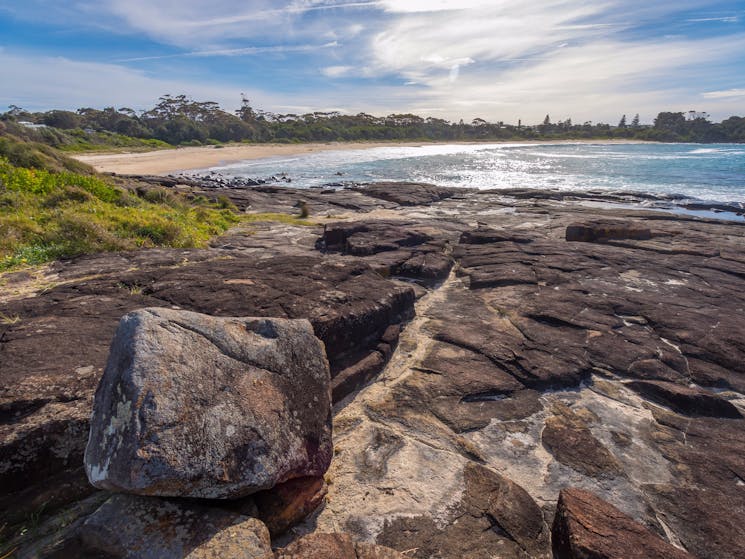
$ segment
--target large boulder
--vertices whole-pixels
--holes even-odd
[[[113,341],[107,366],[95,396],[89,441],[85,455],[86,472],[91,483],[99,488],[145,495],[232,498],[248,495],[297,477],[323,475],[331,461],[331,407],[328,364],[322,343],[315,336],[308,320],[256,318],[220,318],[185,311],[151,308],[128,313],[121,321]]]
[[[554,551],[556,559],[694,559],[690,554],[673,546],[605,501],[588,491],[572,488],[561,491],[552,530]]]

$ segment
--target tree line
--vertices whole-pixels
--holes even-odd
[[[383,117],[362,113],[351,115],[334,112],[315,112],[303,114],[279,114],[254,109],[247,98],[243,98],[239,109],[232,114],[211,101],[196,101],[184,95],[164,95],[153,108],[138,113],[130,108],[81,108],[76,111],[54,110],[43,112],[30,112],[14,105],[0,115],[0,120],[81,133],[109,133],[131,138],[165,142],[172,145],[201,145],[228,142],[281,142],[405,140],[474,141],[502,140],[601,139],[621,138],[673,142],[745,142],[745,117],[733,116],[719,123],[712,122],[706,113],[660,112],[652,125],[641,125],[637,114],[629,120],[623,115],[617,125],[589,122],[573,123],[571,119],[553,122],[548,114],[540,125],[508,124],[477,118],[469,122],[452,122],[444,119],[407,114],[391,114]]]

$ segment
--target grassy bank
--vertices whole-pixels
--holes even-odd
[[[159,246],[170,247],[197,247],[206,245],[210,238],[223,232],[241,219],[232,209],[199,197],[192,200],[167,190],[149,191],[140,196],[133,192],[110,183],[103,177],[67,171],[53,171],[43,168],[29,168],[16,165],[0,155],[0,271],[88,253]]]

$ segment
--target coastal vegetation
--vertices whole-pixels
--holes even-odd
[[[188,198],[172,191],[146,190],[141,193],[113,183],[109,178],[94,174],[90,169],[44,145],[28,143],[6,135],[0,137],[0,271],[93,252],[161,246],[172,247],[204,247],[210,238],[224,231],[241,219],[234,209],[217,200],[211,201],[204,197]]]
[[[215,145],[227,142],[272,142],[287,143],[321,141],[381,141],[422,140],[455,141],[595,139],[629,139],[672,142],[745,142],[745,117],[733,116],[718,123],[713,123],[705,112],[660,112],[651,125],[640,124],[639,114],[629,118],[623,114],[616,125],[599,122],[574,123],[571,119],[553,121],[548,114],[540,124],[492,122],[479,118],[467,122],[405,114],[378,116],[362,113],[353,115],[336,112],[315,112],[303,114],[277,114],[254,109],[245,97],[236,113],[227,112],[214,102],[193,100],[184,95],[164,95],[153,108],[138,113],[130,108],[82,108],[75,111],[53,110],[42,112],[30,112],[14,105],[0,116],[0,121],[10,132],[27,140],[49,145],[64,151],[86,151],[100,149],[147,149],[195,145]]]

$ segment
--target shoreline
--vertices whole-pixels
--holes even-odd
[[[75,154],[70,156],[92,166],[96,171],[119,174],[145,174],[161,175],[194,170],[243,161],[281,156],[302,155],[314,152],[369,149],[383,147],[416,147],[434,145],[483,145],[506,144],[636,144],[649,143],[639,140],[610,139],[606,140],[554,140],[493,141],[483,142],[463,141],[441,142],[337,142],[290,144],[230,144],[223,147],[208,146],[188,147],[140,152]]]

